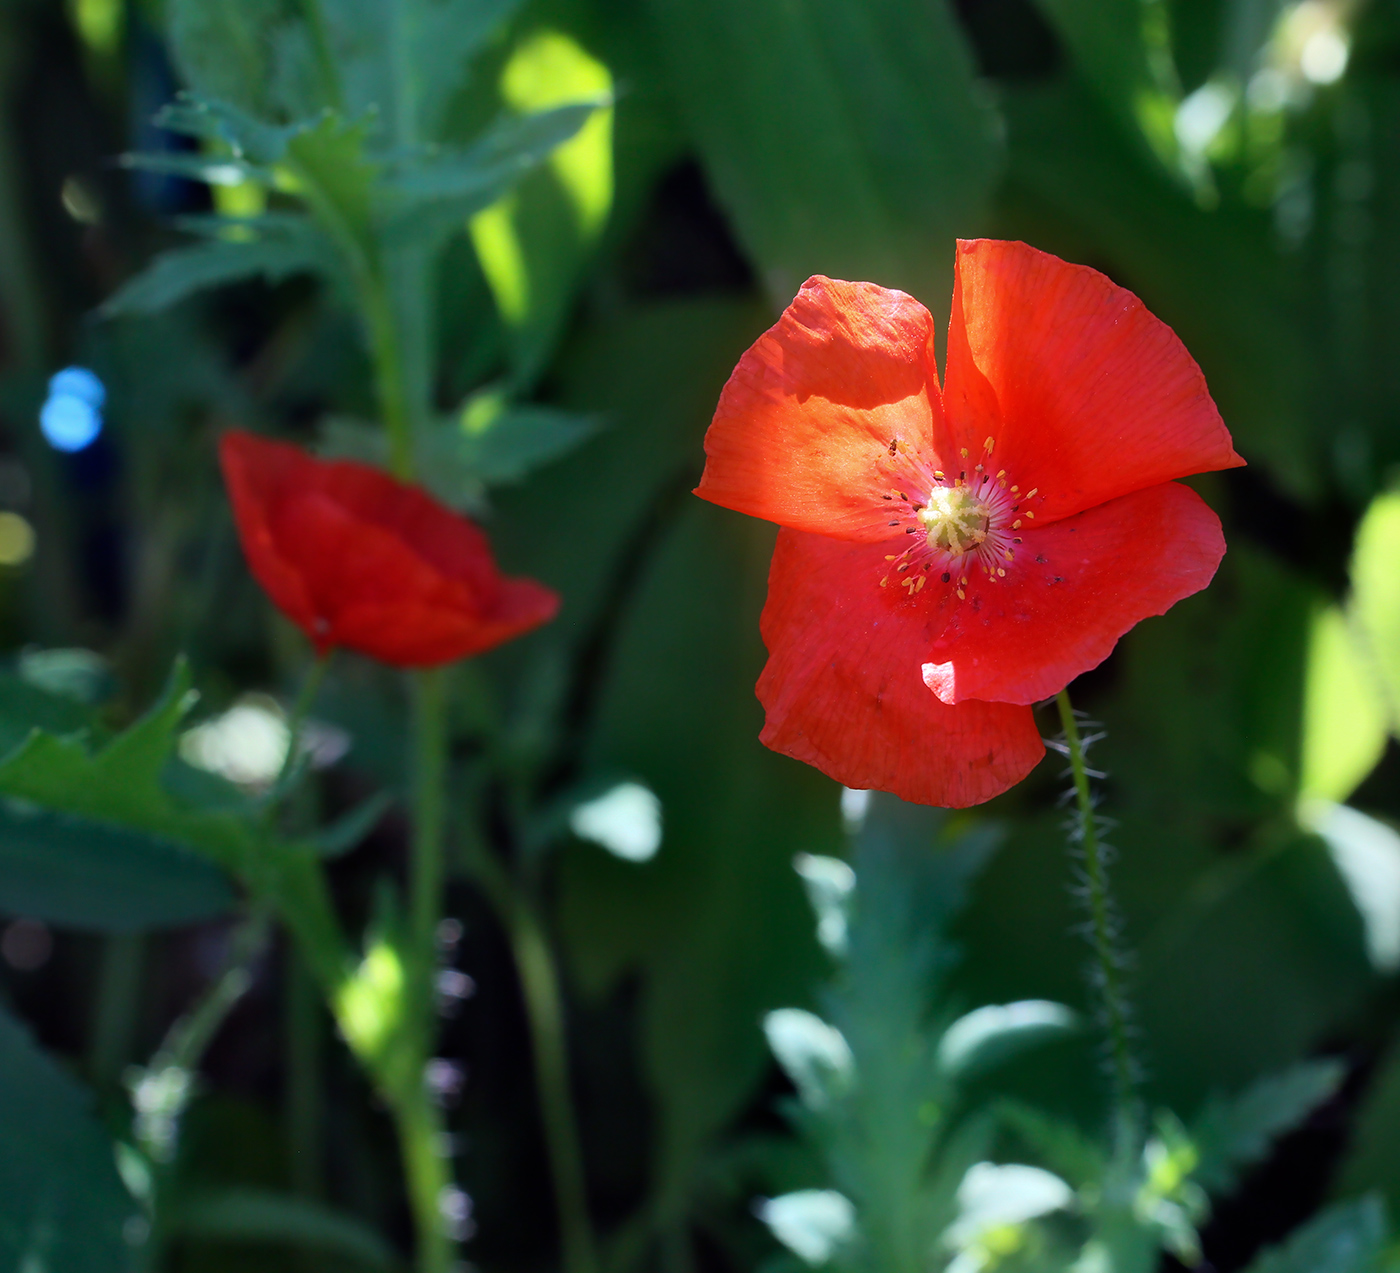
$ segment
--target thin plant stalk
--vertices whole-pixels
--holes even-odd
[[[570,1069],[561,990],[556,965],[546,932],[533,907],[500,866],[485,853],[473,854],[470,866],[505,928],[520,979],[531,1037],[535,1074],[560,1225],[565,1273],[598,1273],[597,1243],[588,1211],[582,1150],[569,1079]]]
[[[1137,1121],[1138,1103],[1135,1065],[1129,1027],[1121,958],[1114,939],[1114,908],[1107,876],[1107,866],[1085,758],[1085,749],[1067,690],[1061,690],[1056,699],[1073,780],[1076,809],[1075,837],[1083,856],[1085,900],[1089,915],[1089,936],[1094,955],[1094,975],[1107,1042],[1112,1088],[1114,1136],[1122,1148]]]
[[[299,1196],[315,1199],[324,1193],[324,1140],[325,1104],[322,1082],[326,1032],[318,986],[302,952],[296,946],[288,946],[285,957],[285,989],[284,1028],[287,1081],[284,1116],[292,1187]]]
[[[118,1090],[122,1071],[132,1058],[140,1000],[142,968],[145,961],[146,939],[140,932],[111,935],[104,943],[95,1002],[89,1060],[89,1076],[95,1088],[104,1094]]]

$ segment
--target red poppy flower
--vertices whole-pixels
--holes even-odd
[[[548,621],[558,610],[558,595],[532,580],[505,578],[498,572],[484,532],[421,492],[361,463],[322,461],[293,446],[232,430],[220,439],[220,458],[240,537],[252,573],[278,607],[304,631],[320,652],[342,645],[398,667],[433,666],[482,652]]]
[[[707,463],[697,495],[780,525],[761,630],[771,656],[756,687],[767,717],[761,740],[852,787],[884,789],[916,802],[962,807],[989,799],[1023,778],[1044,753],[1030,707],[1102,661],[1127,629],[1207,585],[1225,552],[1219,521],[1199,497],[1173,479],[1241,464],[1196,364],[1171,330],[1104,275],[1014,242],[959,241],[945,383],[940,389],[930,313],[904,292],[812,277],[780,319],[743,357],[724,390],[706,440]]]

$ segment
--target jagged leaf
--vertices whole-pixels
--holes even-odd
[[[1219,1194],[1229,1190],[1237,1178],[1238,1170],[1264,1157],[1274,1140],[1300,1123],[1311,1111],[1336,1092],[1345,1075],[1345,1066],[1334,1060],[1304,1061],[1282,1072],[1260,1079],[1231,1101],[1218,1099],[1210,1102],[1193,1123],[1189,1131],[1200,1158],[1192,1177],[1203,1189]]]
[[[464,84],[470,59],[518,4],[519,0],[370,0],[322,0],[340,77],[345,108],[355,115],[372,112],[382,120],[383,136],[393,144],[406,137],[434,137],[444,107]]]
[[[221,158],[194,153],[173,151],[162,153],[127,153],[118,160],[123,168],[163,175],[177,176],[211,185],[236,185],[247,180],[270,182],[272,178],[270,170],[249,164],[242,160],[230,157]]]
[[[287,922],[300,933],[323,981],[336,985],[344,974],[343,942],[310,847],[277,843],[258,826],[232,812],[182,806],[166,789],[161,778],[175,747],[177,728],[191,702],[189,670],[182,660],[175,667],[163,698],[130,728],[96,751],[79,739],[38,732],[0,764],[0,793],[57,814],[73,816],[164,839],[189,848],[239,876],[250,888],[276,902]]]
[[[292,138],[313,126],[314,121],[300,121],[285,125],[272,125],[262,121],[226,101],[212,99],[189,93],[181,93],[175,102],[166,106],[157,114],[156,122],[160,127],[202,140],[222,143],[236,159],[246,158],[258,164],[275,164],[283,159]]]
[[[273,284],[295,273],[333,271],[334,261],[326,246],[311,234],[293,238],[267,238],[248,241],[216,240],[164,252],[104,303],[99,312],[106,317],[157,312],[200,290],[259,277]]]
[[[135,1205],[118,1177],[113,1146],[90,1111],[91,1097],[33,1042],[27,1028],[0,1009],[0,1205],[0,1267],[54,1273],[129,1273],[134,1263],[127,1226],[140,1224]]]
[[[1377,1268],[1387,1231],[1384,1207],[1378,1197],[1373,1195],[1354,1201],[1336,1204],[1323,1211],[1298,1229],[1282,1244],[1265,1250],[1248,1268],[1247,1273],[1369,1273]]]
[[[605,101],[601,100],[555,108],[523,117],[507,116],[500,119],[466,150],[439,150],[405,167],[388,183],[393,210],[385,227],[386,240],[391,243],[409,243],[425,238],[430,240],[451,230],[465,229],[467,220],[502,197],[520,178],[543,162],[562,144],[575,136]]]

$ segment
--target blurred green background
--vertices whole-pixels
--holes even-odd
[[[1199,363],[1248,467],[1193,482],[1224,519],[1230,551],[1212,588],[1136,629],[1074,692],[1107,730],[1098,746],[1150,1103],[1184,1112],[1309,1056],[1341,1060],[1343,1084],[1221,1200],[1204,1236],[1211,1267],[1236,1270],[1331,1199],[1378,1193],[1400,1209],[1400,749],[1400,395],[1400,6],[1388,0],[71,0],[2,0],[0,30],[0,735],[8,752],[33,728],[110,736],[151,704],[182,651],[201,695],[166,779],[207,804],[209,773],[241,799],[265,786],[308,653],[247,577],[214,462],[219,431],[254,427],[336,455],[384,458],[354,244],[386,261],[384,305],[403,338],[418,444],[433,491],[486,523],[504,566],[561,591],[558,622],[452,674],[455,836],[508,863],[542,916],[561,970],[589,1204],[610,1272],[757,1269],[779,1252],[751,1201],[822,1179],[779,1111],[793,1091],[764,1043],[764,1013],[815,1002],[830,972],[792,859],[848,853],[839,787],[758,744],[759,625],[772,530],[691,498],[710,412],[735,360],[814,271],[906,289],[946,321],[955,237],[1012,237],[1104,271],[1174,327]],[[66,824],[6,804],[0,843],[0,1258],[26,1273],[148,1265],[128,1079],[227,961],[236,890],[207,864],[157,842],[106,845],[110,827]],[[251,962],[251,983],[209,1046],[159,1195],[170,1212],[158,1266],[183,1270],[347,1268],[393,1262],[411,1243],[394,1141],[386,1118],[279,936]],[[471,1262],[484,1270],[554,1268],[559,1237],[510,943],[484,895],[463,877],[452,885],[441,1077]],[[953,1005],[1088,998],[1053,754],[1022,787],[950,825],[1002,834],[948,933],[962,957],[943,992]],[[292,800],[308,826],[388,792],[389,810],[328,866],[337,908],[357,935],[404,866],[404,696],[388,672],[342,657],[313,710],[313,769]],[[1089,1029],[1022,1056],[980,1083],[1088,1130],[1102,1124],[1104,1091]],[[600,830],[578,812],[626,782],[648,791]],[[112,1173],[112,1140],[127,1145],[125,1182]],[[184,90],[188,117],[156,116]]]

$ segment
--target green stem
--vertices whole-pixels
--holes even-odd
[[[531,1036],[535,1073],[560,1224],[565,1273],[597,1273],[599,1266],[596,1240],[588,1213],[581,1143],[570,1089],[568,1052],[561,991],[552,952],[543,926],[531,905],[494,860],[484,853],[474,854],[470,866],[505,927],[520,978]]]
[[[1137,1099],[1135,1071],[1119,955],[1115,946],[1112,915],[1113,907],[1082,741],[1067,690],[1060,690],[1056,700],[1073,777],[1077,806],[1078,840],[1083,852],[1087,905],[1090,917],[1090,937],[1094,952],[1097,989],[1107,1037],[1112,1080],[1115,1137],[1125,1137],[1137,1121]]]
[[[444,849],[445,801],[448,737],[445,673],[439,668],[417,673],[413,678],[414,810],[410,915],[410,941],[415,970],[430,1020],[434,1001],[432,976],[436,963],[437,930],[443,914],[446,871]]]
[[[104,946],[97,990],[89,1062],[89,1076],[95,1088],[103,1094],[118,1090],[122,1071],[132,1058],[145,951],[145,938],[138,933],[116,935],[108,938]]]
[[[192,1072],[198,1067],[208,1046],[228,1015],[252,984],[252,967],[266,945],[269,932],[269,916],[263,908],[253,912],[233,935],[229,959],[224,971],[195,1006],[172,1025],[152,1062],[152,1068],[172,1067]]]
[[[285,952],[286,998],[284,1016],[287,1084],[284,1114],[293,1190],[302,1197],[317,1199],[324,1193],[324,1134],[325,1105],[322,1087],[325,1031],[317,984],[300,950],[290,945]]]
[[[286,721],[287,731],[286,752],[270,791],[272,793],[263,815],[268,823],[272,821],[283,793],[282,788],[293,771],[299,759],[301,736],[307,718],[330,664],[334,651],[330,650],[318,656],[305,676]]]
[[[422,1077],[434,1041],[436,942],[445,902],[445,786],[448,757],[448,727],[446,681],[442,668],[419,672],[412,677],[413,821],[406,990],[413,1047],[409,1075],[394,1100],[399,1137],[418,1240],[420,1273],[447,1273],[455,1258],[455,1244],[447,1229],[440,1205],[446,1191],[451,1188],[450,1160],[443,1154],[444,1122]]]
[[[393,307],[382,274],[377,272],[362,288],[361,294],[374,366],[377,394],[389,441],[391,471],[402,482],[413,478],[413,426],[409,386],[397,332]]]

